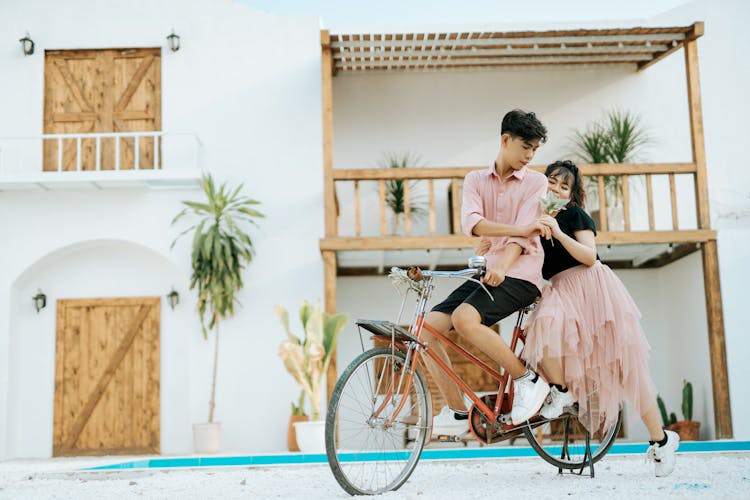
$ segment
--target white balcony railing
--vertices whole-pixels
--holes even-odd
[[[167,185],[171,182],[184,184],[200,177],[199,158],[201,143],[196,135],[187,133],[166,133],[162,131],[143,132],[62,134],[46,134],[30,137],[0,137],[0,189],[22,189],[28,186],[47,187],[78,182],[103,183],[107,185],[119,185],[130,182],[143,182]]]

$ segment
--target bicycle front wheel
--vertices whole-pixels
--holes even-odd
[[[404,372],[405,356],[400,352],[385,348],[376,348],[363,353],[348,366],[337,382],[328,407],[325,432],[327,458],[334,476],[343,489],[353,495],[374,495],[398,489],[411,476],[431,431],[431,400],[423,376],[414,369],[412,378]]]
[[[589,463],[585,459],[585,430],[578,422],[576,415],[564,414],[562,416],[535,427],[531,426],[524,427],[524,433],[531,446],[541,458],[558,468],[565,469],[580,469]],[[590,438],[590,446],[593,464],[603,458],[613,445],[622,424],[622,411],[620,409],[616,423],[603,432],[598,430]]]

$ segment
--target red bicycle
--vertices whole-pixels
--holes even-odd
[[[484,271],[484,258],[472,257],[469,261],[469,268],[457,271],[423,271],[413,268],[408,271],[397,268],[391,270],[390,278],[407,290],[401,308],[402,312],[410,290],[417,293],[417,303],[408,331],[391,321],[359,320],[356,325],[376,339],[387,342],[387,347],[377,347],[363,352],[344,371],[338,380],[328,406],[325,434],[327,458],[334,476],[343,489],[353,495],[373,495],[395,490],[405,483],[415,468],[432,432],[432,400],[425,380],[423,356],[428,356],[455,382],[473,403],[469,416],[469,428],[475,438],[485,445],[524,435],[534,450],[547,462],[557,467],[558,471],[589,468],[593,477],[593,464],[605,456],[614,442],[621,426],[622,412],[618,415],[616,424],[592,437],[586,432],[584,443],[572,444],[571,426],[577,417],[577,408],[568,409],[559,417],[550,421],[537,415],[521,425],[512,425],[510,415],[513,399],[513,383],[508,374],[496,371],[425,322],[427,304],[434,289],[434,279],[453,278],[476,280]],[[498,392],[480,397],[420,339],[423,330],[429,331],[443,343],[481,369],[498,382]],[[522,327],[524,318],[531,308],[520,309],[509,347],[519,353],[525,338]],[[548,429],[553,426],[558,430],[558,439],[542,439],[536,428]]]

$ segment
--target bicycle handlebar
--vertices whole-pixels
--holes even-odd
[[[469,268],[455,271],[430,271],[422,270],[417,267],[412,267],[406,270],[396,267],[391,268],[391,272],[400,274],[414,281],[421,281],[425,278],[472,278],[478,275],[481,277],[486,272],[486,263],[484,257],[480,256],[472,256],[469,260]]]

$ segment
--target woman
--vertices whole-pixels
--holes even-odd
[[[558,161],[548,166],[545,173],[548,179],[548,191],[569,202],[565,209],[551,215],[543,215],[538,221],[551,229],[552,239],[541,241],[545,252],[542,276],[552,282],[526,326],[527,339],[522,355],[533,370],[540,367],[550,381],[551,393],[540,414],[547,418],[555,418],[577,401],[579,405],[579,420],[591,432],[614,425],[620,406],[626,399],[641,417],[651,437],[648,458],[655,462],[655,475],[661,477],[671,474],[675,465],[675,452],[679,445],[679,435],[662,429],[655,399],[655,390],[649,374],[647,362],[649,346],[640,323],[640,312],[623,284],[610,268],[599,261],[596,251],[594,222],[584,210],[584,189],[578,169],[571,161]]]

